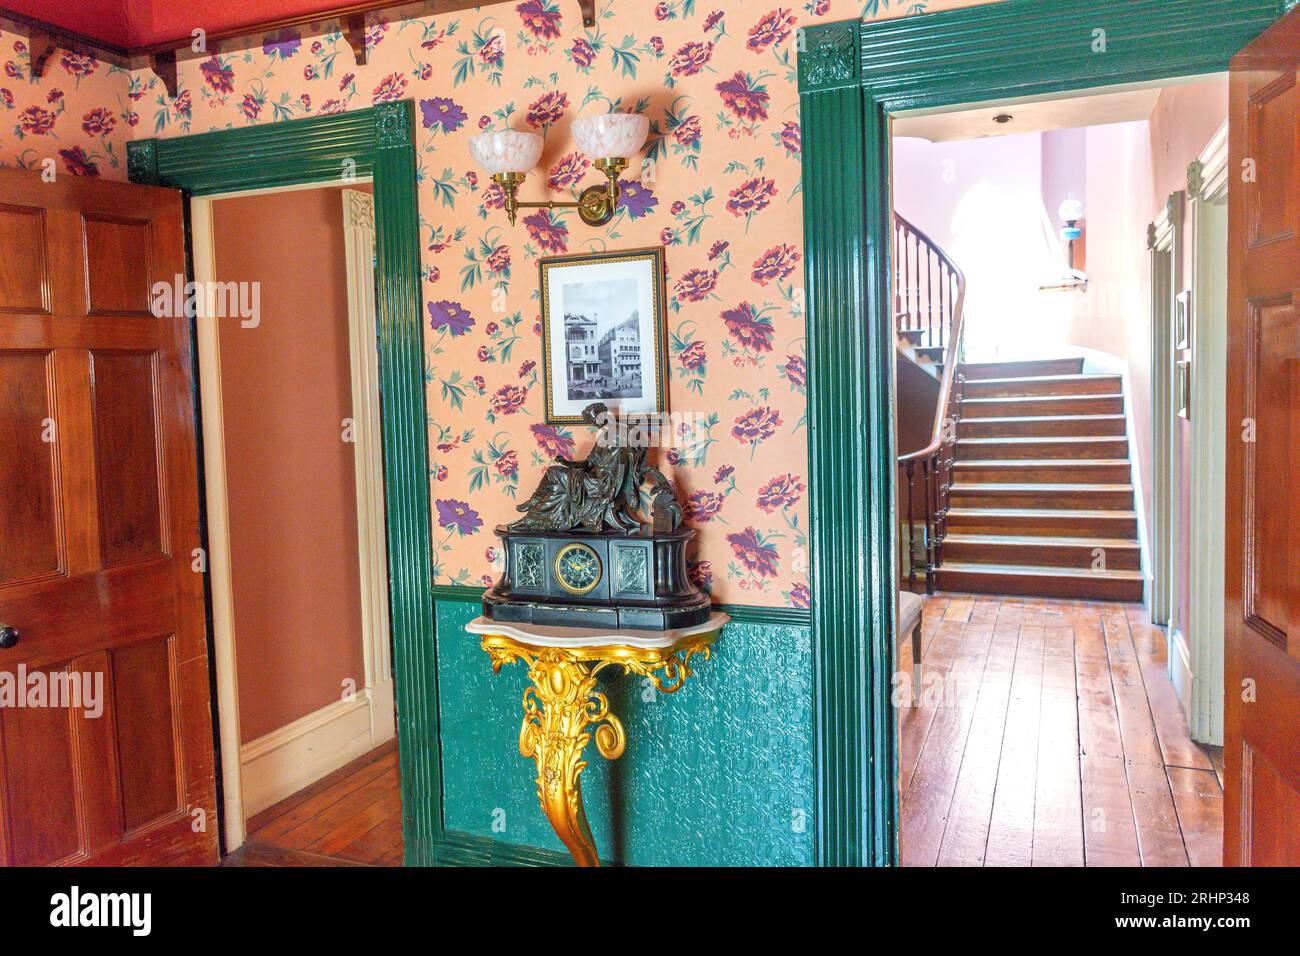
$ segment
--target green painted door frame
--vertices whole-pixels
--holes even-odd
[[[437,688],[431,577],[431,543],[419,229],[413,102],[406,100],[335,115],[166,139],[128,142],[128,171],[132,181],[178,188],[193,195],[314,183],[346,185],[350,178],[372,176],[376,216],[377,284],[376,312],[381,392],[391,619],[393,644],[406,864],[431,864],[443,842]]]
[[[891,865],[897,862],[896,730],[891,700],[896,573],[894,478],[894,329],[891,309],[889,115],[899,111],[1044,95],[1224,71],[1232,55],[1294,5],[1297,0],[1011,0],[952,11],[873,22],[842,21],[804,30],[798,66],[802,124],[809,426],[817,856],[820,865]]]

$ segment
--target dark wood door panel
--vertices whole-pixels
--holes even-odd
[[[1285,650],[1295,626],[1296,593],[1300,538],[1295,525],[1299,510],[1294,495],[1277,495],[1279,476],[1287,475],[1295,463],[1297,432],[1296,410],[1300,408],[1300,320],[1291,293],[1248,301],[1247,329],[1249,333],[1245,389],[1246,417],[1254,422],[1254,441],[1245,443],[1244,520],[1246,574],[1244,587],[1246,621],[1255,631]]]
[[[186,782],[177,759],[183,734],[176,705],[179,699],[173,639],[167,634],[54,665],[8,668],[0,692],[6,695],[0,713],[0,730],[11,772],[6,775],[0,848],[10,847],[10,865],[51,865],[91,859],[96,852],[135,840],[150,841],[152,831],[188,814]]]
[[[1296,467],[1295,441],[1300,440],[1300,316],[1295,302],[1300,291],[1300,122],[1297,78],[1300,74],[1300,12],[1294,10],[1245,48],[1233,61],[1229,85],[1228,354],[1225,543],[1225,713],[1224,862],[1228,865],[1300,864],[1300,576],[1300,468]]]
[[[46,232],[45,211],[39,207],[10,205],[0,205],[0,245],[7,253],[0,261],[0,312],[48,312],[50,307],[50,287],[49,264],[46,252]]]
[[[1246,157],[1254,162],[1256,179],[1263,184],[1254,194],[1249,207],[1249,239],[1252,247],[1296,237],[1296,199],[1297,177],[1296,149],[1273,131],[1295,125],[1297,105],[1296,74],[1287,68],[1264,82],[1257,79],[1248,101],[1248,135]]]
[[[88,214],[82,218],[86,269],[86,312],[96,315],[145,314],[150,313],[150,293],[153,283],[151,258],[152,240],[152,226],[150,221]]]
[[[26,706],[8,706],[0,709],[0,732],[3,736],[6,767],[4,821],[9,849],[8,865],[45,865],[73,860],[81,853],[82,844],[78,817],[72,730],[68,711],[61,708]],[[64,668],[38,669],[46,680]],[[14,669],[14,680],[22,672]]]
[[[0,588],[23,580],[57,574],[64,568],[57,502],[53,387],[54,365],[52,352],[0,352],[0,447],[3,451],[5,475],[4,488],[0,496]]]
[[[1242,753],[1242,820],[1240,825],[1241,839],[1239,854],[1241,864],[1253,866],[1300,866],[1300,849],[1296,845],[1296,836],[1300,831],[1300,785],[1287,780],[1268,757],[1256,751],[1247,742]]]
[[[0,503],[0,622],[19,629],[19,642],[0,652],[0,676],[31,669],[76,675],[102,688],[93,713],[74,707],[41,707],[0,713],[0,863],[189,864],[216,862],[216,800],[202,578],[190,565],[200,541],[189,322],[184,317],[154,316],[148,311],[155,273],[168,278],[184,271],[182,208],[176,191],[64,177],[46,184],[30,173],[0,169],[0,415],[0,445],[12,474]],[[54,420],[55,442],[35,444],[30,436],[32,421]]]
[[[165,552],[163,502],[160,472],[163,466],[158,438],[157,355],[152,353],[91,352],[91,373],[99,520],[103,565],[111,566]]]
[[[113,709],[117,731],[123,819],[128,834],[183,809],[183,782],[177,772],[177,745],[179,733],[173,708],[175,674],[172,639],[168,636],[115,649],[112,653],[112,671]]]

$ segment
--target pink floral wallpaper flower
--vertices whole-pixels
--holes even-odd
[[[252,46],[181,61],[175,100],[149,70],[125,71],[66,53],[49,66],[45,81],[29,83],[27,50],[18,34],[0,32],[0,163],[30,167],[51,156],[63,171],[125,179],[125,139],[173,136],[332,113],[408,97],[416,102],[436,583],[489,584],[497,575],[495,525],[510,520],[554,455],[584,456],[593,439],[586,429],[545,425],[536,262],[544,255],[659,245],[667,247],[670,408],[700,416],[696,441],[659,452],[660,467],[679,483],[688,522],[699,531],[690,574],[723,603],[808,607],[806,379],[802,276],[801,142],[796,81],[798,26],[856,17],[898,16],[971,4],[982,0],[793,0],[786,2],[597,0],[597,24],[584,29],[575,0],[517,0],[446,14],[420,3],[371,15],[366,33],[369,63],[360,69],[340,32],[276,31]],[[499,189],[476,169],[468,152],[469,137],[483,128],[531,129],[546,137],[540,168],[523,187],[521,198],[577,194],[597,177],[568,132],[574,116],[617,109],[641,112],[652,122],[644,170],[628,169],[619,213],[605,228],[589,229],[569,210],[538,210],[508,226]]]

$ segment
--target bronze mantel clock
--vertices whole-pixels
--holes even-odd
[[[524,624],[615,629],[669,630],[700,625],[709,619],[711,602],[689,579],[685,554],[695,531],[682,526],[682,512],[671,481],[647,464],[645,443],[627,439],[638,430],[619,427],[604,405],[598,402],[584,409],[583,421],[601,428],[600,439],[586,461],[559,459],[547,469],[534,494],[518,508],[524,516],[496,529],[505,549],[505,569],[501,578],[483,597],[484,616],[491,620]],[[641,487],[649,485],[653,521],[645,525],[638,517]]]

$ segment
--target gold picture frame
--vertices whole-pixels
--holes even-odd
[[[592,402],[605,402],[612,413],[634,417],[668,412],[668,349],[666,303],[666,254],[662,246],[612,252],[573,254],[539,259],[539,282],[541,302],[542,381],[546,399],[544,421],[549,424],[581,423],[581,409]]]

